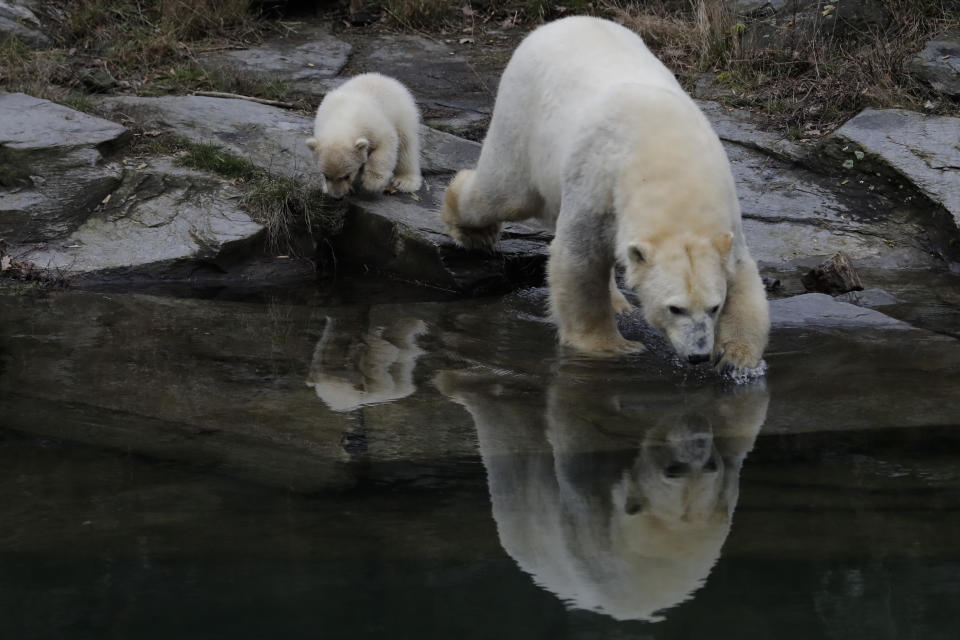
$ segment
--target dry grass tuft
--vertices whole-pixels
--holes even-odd
[[[921,49],[925,41],[950,28],[960,27],[960,13],[944,0],[878,0],[891,18],[885,27],[871,26],[857,30],[836,28],[837,21],[813,10],[777,27],[782,37],[779,45],[760,46],[761,38],[750,38],[751,21],[735,15],[724,0],[692,0],[685,5],[663,0],[642,3],[613,0],[604,5],[605,13],[637,32],[689,89],[704,72],[712,72],[729,95],[719,98],[730,105],[752,109],[767,116],[771,123],[800,137],[829,131],[865,107],[901,107],[916,110],[956,115],[960,106],[904,72],[903,61]]]

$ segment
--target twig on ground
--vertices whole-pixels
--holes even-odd
[[[228,92],[210,91],[205,91],[199,90],[192,93],[197,96],[212,97],[234,99],[239,99],[253,102],[288,109],[297,109],[296,105],[292,103],[237,94]]]

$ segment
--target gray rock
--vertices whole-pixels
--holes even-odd
[[[115,188],[120,181],[121,169],[114,163],[105,163],[103,154],[120,145],[128,135],[126,129],[118,124],[81,113],[53,103],[22,94],[0,94],[0,235],[13,243],[42,241],[66,235],[81,225],[91,209]]]
[[[935,90],[954,97],[960,97],[960,31],[951,31],[943,34],[939,37],[926,43],[924,49],[915,56],[905,62],[905,69],[910,73],[919,77],[932,86]]]
[[[48,243],[25,254],[22,259],[41,269],[52,270],[67,277],[90,276],[133,277],[149,279],[186,278],[201,265],[218,265],[223,269],[262,238],[265,229],[238,206],[241,193],[221,181],[198,172],[174,166],[169,160],[157,159],[145,167],[127,170],[123,181],[84,223],[67,237]]]
[[[887,199],[862,188],[849,194],[838,188],[839,179],[831,179],[741,145],[727,143],[725,147],[731,163],[744,220],[744,229],[752,255],[761,265],[782,277],[800,266],[811,267],[841,250],[863,267],[898,269],[908,267],[934,267],[940,264],[930,253],[926,240],[926,231],[913,214],[902,207],[894,207]]]
[[[447,183],[445,178],[429,179],[415,200],[405,194],[383,197],[362,194],[351,198],[350,207],[341,233],[331,240],[338,255],[346,262],[401,276],[405,279],[448,290],[482,292],[542,284],[548,245],[552,235],[528,224],[506,224],[500,242],[493,252],[467,251],[456,246],[446,231],[440,217],[440,201]]]
[[[313,119],[283,109],[243,100],[192,96],[173,96],[150,98],[124,96],[104,98],[97,103],[118,117],[127,117],[142,125],[162,129],[195,142],[215,144],[273,173],[304,181],[313,180],[315,160],[304,142],[313,132]],[[479,155],[479,145],[423,126],[420,131],[423,142],[422,172],[427,175],[451,173]]]
[[[787,4],[787,0],[733,0],[730,4],[730,8],[736,15],[747,16],[762,12],[775,12],[780,10]]]
[[[42,48],[50,46],[51,40],[40,30],[41,25],[39,20],[32,10],[23,3],[7,1],[8,2],[0,2],[0,39],[8,37],[14,37],[34,48]]]
[[[764,130],[756,125],[755,120],[749,112],[724,106],[716,102],[697,100],[698,105],[721,139],[764,152],[774,157],[790,162],[800,163],[806,160],[808,152],[807,148],[784,139],[782,135]]]
[[[803,327],[854,328],[863,328],[919,331],[909,324],[876,311],[840,301],[822,293],[810,293],[770,302],[771,323],[774,327],[783,328]]]
[[[365,46],[354,53],[346,70],[352,75],[369,71],[376,71],[396,78],[411,90],[422,110],[424,123],[465,137],[478,138],[485,129],[492,111],[496,90],[497,76],[482,75],[463,57],[446,44],[419,36],[403,35],[381,35],[365,41]]]
[[[541,281],[547,236],[520,225],[507,226],[502,244],[496,253],[470,253],[455,247],[441,225],[438,200],[452,172],[476,164],[480,145],[422,126],[424,186],[415,198],[405,194],[378,196],[360,193],[350,199],[349,210],[342,232],[330,239],[340,263],[383,271],[402,278],[445,289],[460,290],[489,290]],[[277,108],[240,100],[199,97],[172,97],[152,98],[118,97],[100,101],[107,110],[133,118],[142,126],[167,128],[170,132],[197,142],[215,143],[269,171],[303,181],[312,181],[314,160],[304,141],[312,129],[312,119]]]
[[[296,90],[305,93],[319,95],[325,94],[334,83],[332,79],[345,67],[351,52],[351,45],[332,35],[329,26],[312,26],[296,32],[285,38],[274,40],[255,48],[234,50],[201,56],[200,61],[206,68],[225,68],[241,73],[257,75],[284,82]]]
[[[960,125],[960,118],[940,116],[928,116],[900,109],[881,110],[867,109],[846,123],[824,141],[824,152],[835,160],[837,165],[890,173],[905,178],[934,203],[942,205],[952,217],[956,229],[960,229]]]
[[[862,291],[854,291],[835,296],[835,300],[863,307],[872,308],[897,304],[900,302],[895,296],[884,290],[880,289],[866,289]]]
[[[98,93],[105,92],[118,85],[118,83],[111,73],[105,68],[96,67],[83,70],[80,74],[80,80],[91,92]]]

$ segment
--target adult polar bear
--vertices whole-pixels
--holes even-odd
[[[589,17],[572,17],[548,24],[531,33],[515,51],[502,77],[492,119],[476,169],[460,171],[445,193],[443,217],[453,238],[467,247],[491,246],[498,238],[501,222],[536,217],[556,225],[548,268],[552,312],[563,343],[598,356],[642,350],[644,345],[624,339],[617,330],[615,313],[630,308],[611,275],[617,261],[626,268],[626,283],[637,292],[647,321],[667,335],[679,355],[693,364],[713,358],[719,366],[743,371],[760,365],[769,330],[769,313],[763,286],[744,239],[735,188],[726,154],[707,120],[675,80],[633,32],[611,22]]]

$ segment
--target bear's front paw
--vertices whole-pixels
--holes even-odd
[[[392,182],[392,186],[398,191],[403,192],[415,192],[419,190],[422,184],[422,177],[418,174],[409,174],[411,175],[399,176],[395,176]]]
[[[366,191],[378,193],[383,192],[387,187],[390,181],[390,176],[376,173],[365,170],[363,174],[362,185]]]
[[[735,377],[751,376],[751,372],[756,371],[756,375],[762,375],[762,352],[745,342],[730,341],[718,344],[715,350],[714,359],[718,370],[723,373],[729,373]]]
[[[498,222],[497,224],[481,227],[474,227],[452,226],[449,229],[450,234],[458,245],[468,249],[492,249],[499,239],[501,226]]]

